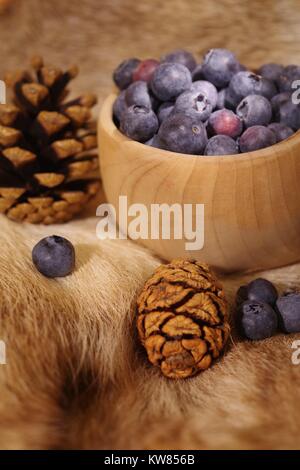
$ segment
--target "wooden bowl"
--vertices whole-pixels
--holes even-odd
[[[205,204],[205,239],[203,249],[196,251],[186,251],[185,246],[186,240],[162,239],[157,240],[147,239],[139,242],[167,260],[177,257],[197,258],[224,272],[261,269],[277,267],[295,262],[300,259],[300,132],[285,141],[268,148],[250,153],[230,156],[203,157],[180,154],[153,148],[131,140],[118,131],[112,119],[112,108],[116,95],[112,94],[106,99],[100,113],[99,122],[100,165],[104,188],[108,201],[114,205],[118,211],[119,195],[128,196],[128,204],[138,203],[146,205],[149,211],[150,204],[156,203]]]

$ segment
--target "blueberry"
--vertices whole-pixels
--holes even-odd
[[[294,134],[294,130],[289,127],[281,123],[276,122],[272,122],[274,123],[269,124],[268,128],[273,131],[276,137],[276,142],[280,142],[286,139],[292,135]]]
[[[218,110],[222,109],[226,107],[226,88],[224,88],[218,92],[218,96],[217,100],[216,107]]]
[[[195,81],[204,80],[203,74],[202,71],[202,64],[200,64],[196,66],[192,73],[192,80]]]
[[[196,61],[194,57],[191,53],[187,51],[182,49],[179,49],[167,54],[161,58],[161,62],[164,63],[178,63],[183,65],[188,68],[192,73],[195,68],[196,68]]]
[[[130,84],[125,93],[125,97],[126,103],[128,107],[134,105],[148,107],[152,107],[152,104],[148,89],[146,82],[142,81],[137,81]]]
[[[226,135],[230,137],[234,138],[238,137],[241,133],[243,129],[242,121],[241,121],[240,117],[236,115],[233,111],[226,109],[221,109],[223,110],[218,110],[212,113],[208,121],[208,128],[212,134],[217,134]]]
[[[169,101],[174,98],[175,98],[185,91],[191,88],[192,81],[190,72],[184,65],[176,63],[164,63],[159,65],[155,71],[151,83],[151,87],[154,94],[157,98],[163,101]]]
[[[140,63],[140,60],[135,58],[131,58],[129,59],[124,61],[119,65],[115,71],[114,70],[113,77],[114,81],[118,87],[122,90],[128,87],[132,82],[133,78],[133,74],[136,69]]]
[[[275,134],[271,130],[266,127],[262,126],[254,126],[248,128],[242,135],[239,140],[240,150],[242,153],[255,151],[256,150],[271,146],[276,143],[276,139]]]
[[[270,102],[265,97],[258,95],[249,95],[242,100],[238,106],[236,110],[237,115],[241,118],[246,128],[256,125],[267,125],[270,123],[272,116],[272,108]]]
[[[113,105],[113,117],[116,119],[117,123],[118,124],[119,124],[123,113],[127,108],[127,106],[125,96],[126,91],[124,89],[118,96],[115,101]]]
[[[197,119],[203,122],[207,120],[210,115],[212,111],[212,105],[205,94],[197,91],[186,91],[179,96],[176,101],[174,109],[174,112],[182,112],[180,111],[186,112]]]
[[[162,146],[159,138],[157,134],[156,133],[153,137],[146,142],[144,143],[147,145],[156,148],[162,148]]]
[[[138,66],[135,70],[133,74],[133,81],[140,81],[150,82],[157,67],[158,67],[159,63],[157,60],[153,59],[147,59],[142,61],[141,61]]]
[[[37,270],[45,276],[51,278],[62,277],[66,276],[72,272],[75,266],[75,251],[71,242],[64,238],[59,236],[54,235],[41,239],[35,246],[32,251],[32,259]]]
[[[149,96],[150,96],[151,104],[153,111],[157,113],[158,109],[162,103],[153,93],[151,89],[148,88]]]
[[[211,104],[213,109],[216,107],[218,98],[218,92],[215,86],[211,83],[207,81],[203,80],[194,81],[191,87],[191,91],[196,91],[200,93],[202,93],[206,95]]]
[[[270,63],[262,65],[258,71],[258,74],[265,78],[274,82],[278,82],[279,76],[283,73],[284,69],[282,65],[274,63]]]
[[[275,95],[271,100],[271,104],[274,118],[277,120],[279,120],[279,110],[281,105],[290,99],[291,99],[291,93],[289,92],[282,92],[280,93]]]
[[[247,96],[253,94],[261,95],[265,97],[270,100],[277,92],[275,84],[271,81],[254,73],[247,71],[241,71],[234,75],[231,80],[229,86],[230,91],[233,97],[234,97],[240,101]]]
[[[265,279],[261,278],[257,278],[248,284],[247,289],[247,294],[248,300],[253,301],[257,301],[270,304],[271,306],[275,305],[278,295],[277,291],[274,285],[269,281]]]
[[[120,128],[123,133],[127,136],[134,140],[141,142],[145,142],[151,138],[157,132],[159,124],[158,125],[158,120],[153,110],[149,107],[133,105],[128,108],[123,114],[121,118]]]
[[[224,89],[224,91],[225,107],[235,112],[237,107],[241,100],[231,91],[229,87],[228,87]]]
[[[270,305],[262,302],[246,301],[240,306],[238,314],[238,321],[242,334],[247,338],[253,340],[261,340],[270,337],[275,334],[278,324],[277,315]]]
[[[165,119],[160,128],[158,134],[163,147],[168,150],[181,153],[192,154],[202,154],[203,151],[207,143],[207,136],[204,124],[200,121],[182,112],[180,113],[173,113],[166,119]]]
[[[230,137],[225,135],[216,135],[209,139],[205,150],[204,154],[209,156],[212,155],[231,155],[239,153],[238,145],[237,142]]]
[[[204,59],[202,67],[202,71],[204,78],[212,83],[218,88],[223,88],[227,86],[234,74],[240,70],[240,65],[235,55],[231,52],[225,49],[210,49],[204,57]]]
[[[158,110],[157,115],[160,123],[161,123],[170,115],[174,108],[174,102],[165,102],[161,104]]]
[[[278,114],[279,120],[281,123],[291,128],[296,131],[300,128],[300,106],[293,103],[292,100],[287,100],[280,105]]]
[[[294,81],[299,80],[300,80],[300,66],[294,65],[290,65],[285,67],[283,71],[280,75],[277,81],[280,92],[292,92],[293,90],[292,85]]]
[[[277,312],[278,312],[280,323],[284,331],[288,333],[293,333],[300,332],[300,293],[295,292],[289,293],[279,298],[276,303]]]

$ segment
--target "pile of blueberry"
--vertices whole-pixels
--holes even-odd
[[[72,273],[75,266],[75,251],[74,247],[70,241],[60,236],[54,235],[42,239],[35,245],[32,251],[32,259],[34,265],[40,273],[47,277],[51,278],[64,277]]]
[[[300,293],[295,291],[288,292],[279,297],[275,286],[269,281],[265,279],[259,278],[251,282],[245,286],[241,286],[237,293],[237,297],[236,301],[238,310],[237,321],[239,329],[246,338],[253,340],[261,340],[273,336],[276,332],[278,328],[286,333],[293,333],[300,332]]]
[[[212,49],[205,55],[202,63],[198,65],[192,54],[184,50],[177,50],[163,57],[159,61],[152,59],[141,61],[133,57],[121,63],[115,71],[113,77],[121,92],[115,102],[113,109],[114,120],[122,132],[132,139],[154,147],[181,153],[200,155],[226,155],[253,151],[270,146],[289,137],[300,128],[300,105],[295,104],[292,99],[294,81],[300,78],[300,67],[295,65],[285,67],[277,64],[265,64],[255,73],[246,69],[228,49]]]

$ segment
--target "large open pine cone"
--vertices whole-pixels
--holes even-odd
[[[163,374],[170,378],[184,378],[192,376],[201,371],[207,369],[223,350],[229,335],[230,329],[228,322],[228,308],[222,287],[207,265],[181,259],[177,259],[166,265],[160,266],[146,283],[137,301],[138,310],[137,325],[139,336],[146,350],[151,363],[160,367]]]
[[[98,191],[99,185],[97,167],[97,154],[94,150],[97,146],[95,127],[91,117],[91,109],[97,100],[93,95],[87,94],[68,102],[63,102],[68,92],[66,87],[72,78],[76,76],[78,70],[74,67],[65,72],[57,68],[45,66],[41,58],[35,58],[32,62],[36,77],[26,71],[20,71],[6,76],[6,84],[12,88],[13,95],[12,104],[0,104],[0,212],[14,220],[47,224],[67,221],[84,208],[88,200]]]

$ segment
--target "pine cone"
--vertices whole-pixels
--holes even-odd
[[[147,352],[149,360],[152,364],[160,367],[163,374],[169,378],[186,378],[194,375],[210,366],[213,360],[217,358],[223,350],[229,335],[230,329],[228,322],[228,309],[223,290],[221,286],[206,264],[201,264],[196,261],[177,259],[168,264],[158,267],[151,278],[147,281],[137,301],[138,310],[137,325],[139,336]]]
[[[66,86],[77,73],[77,68],[72,68],[65,72],[57,68],[45,66],[41,58],[35,58],[32,62],[36,77],[26,71],[7,75],[6,80],[7,85],[12,88],[13,104],[0,104],[0,211],[13,220],[48,224],[67,221],[83,209],[89,199],[98,191],[99,185],[97,169],[98,162],[97,153],[91,151],[97,147],[95,127],[92,121],[90,108],[96,103],[96,97],[88,94],[68,102],[63,102],[68,93]]]

